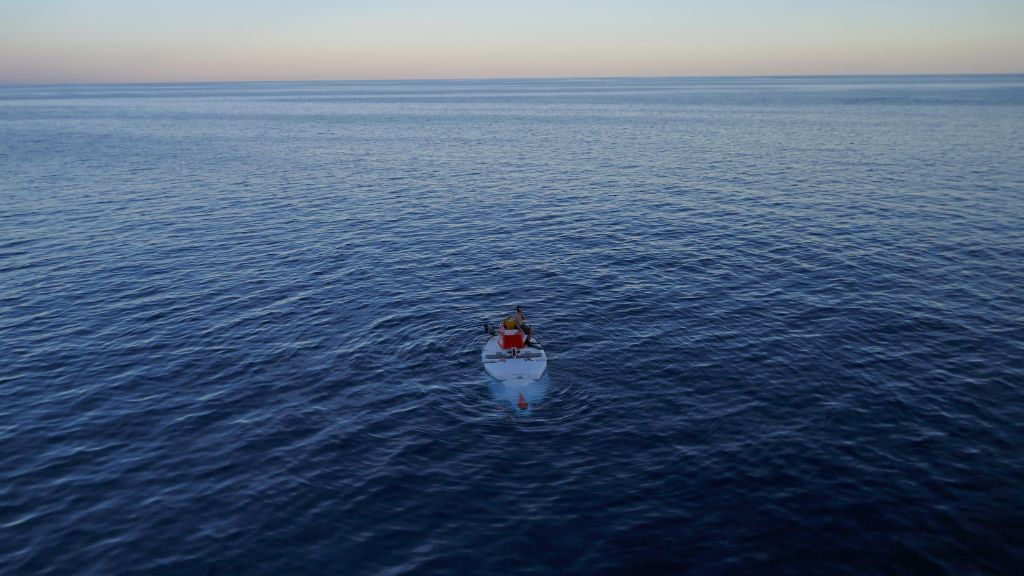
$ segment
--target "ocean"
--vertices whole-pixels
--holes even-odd
[[[585,79],[0,86],[0,574],[832,574],[1012,574],[1024,561],[1024,76],[891,76],[871,77]],[[510,314],[520,304],[550,358],[542,380],[519,389],[491,380],[482,367],[483,325]]]

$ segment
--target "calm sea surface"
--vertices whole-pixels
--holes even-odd
[[[480,81],[0,87],[0,574],[1012,574],[1024,561],[1024,76]],[[547,377],[521,391],[489,380],[480,362],[484,323],[506,315],[521,303],[551,357]]]

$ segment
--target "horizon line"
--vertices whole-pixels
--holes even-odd
[[[399,77],[332,79],[296,79],[196,80],[136,81],[127,80],[107,81],[65,81],[43,82],[0,81],[0,87],[63,86],[142,85],[211,84],[327,83],[396,82],[452,82],[497,81],[568,80],[667,79],[748,79],[771,78],[785,79],[808,78],[874,78],[916,77],[920,78],[937,77],[1001,77],[1024,76],[1024,70],[1016,72],[1010,72],[888,73],[786,74],[661,75],[560,76],[450,77]]]

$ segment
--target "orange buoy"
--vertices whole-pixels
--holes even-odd
[[[518,403],[518,407],[522,410],[526,410],[529,406],[523,394],[521,393],[520,392]]]

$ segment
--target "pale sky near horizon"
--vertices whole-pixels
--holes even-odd
[[[636,76],[693,76],[863,74],[1024,73],[1024,0],[768,0],[675,0],[524,0],[501,2],[486,0],[336,0],[206,0],[35,0],[31,2],[0,0],[0,83],[197,81]]]

